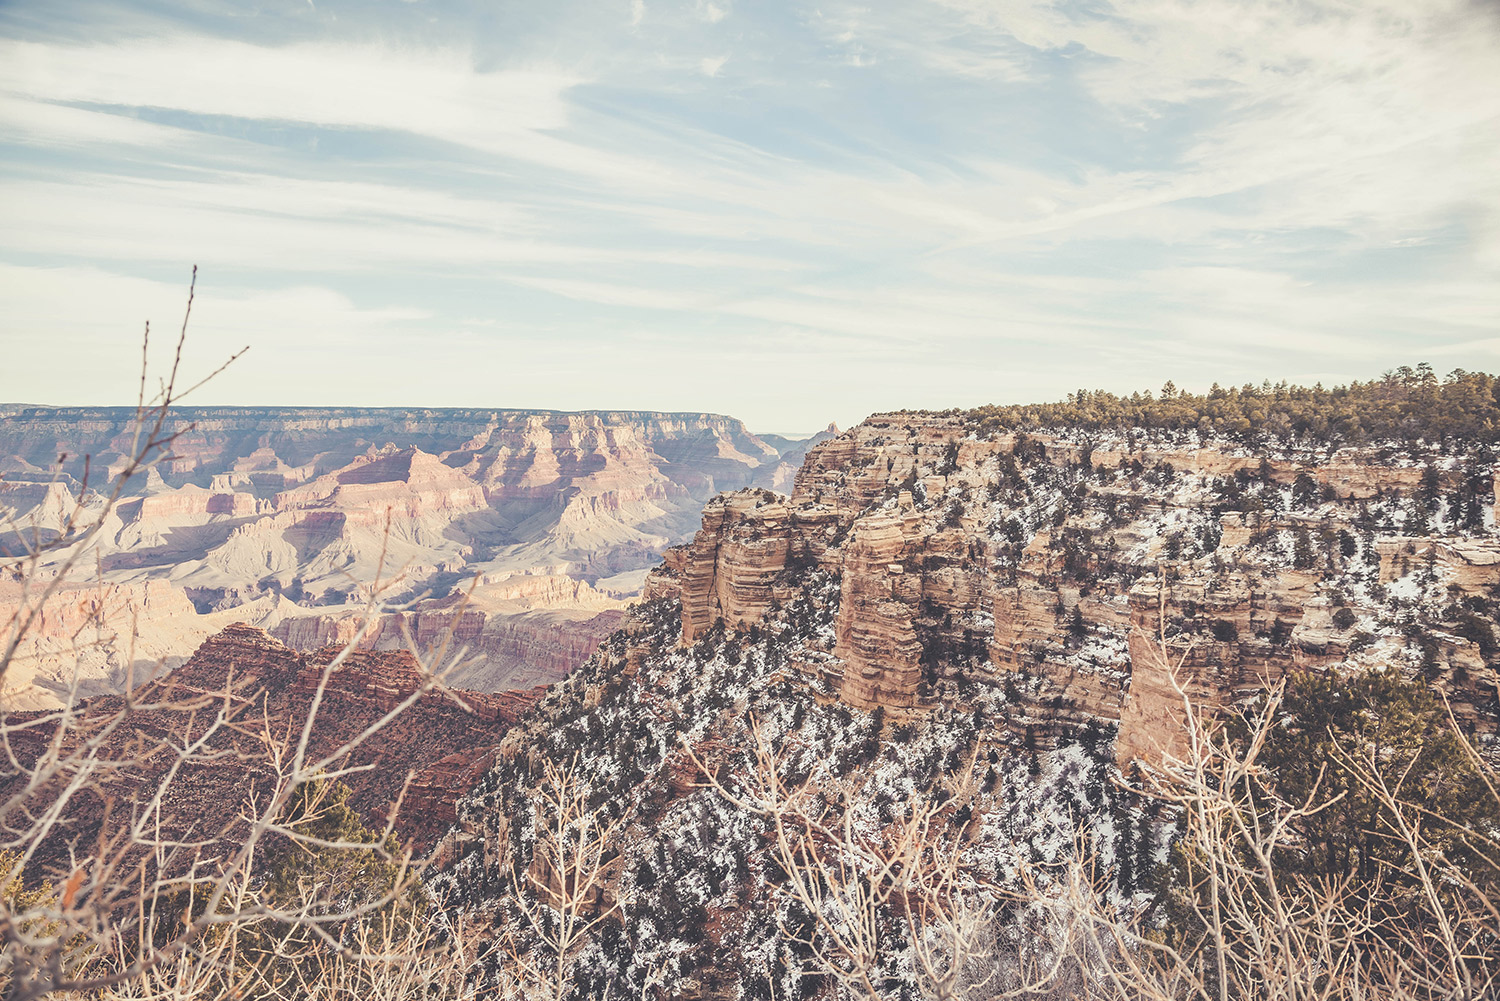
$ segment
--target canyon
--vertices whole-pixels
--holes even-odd
[[[600,961],[599,983],[641,983],[666,968],[677,996],[722,997],[769,979],[794,995],[796,958],[778,954],[775,833],[752,805],[769,760],[790,798],[804,794],[866,838],[901,829],[902,810],[975,781],[954,819],[971,877],[1020,895],[1022,859],[1045,868],[1085,849],[1111,880],[1117,907],[1148,899],[1173,829],[1130,788],[1184,754],[1187,714],[1223,719],[1305,672],[1329,678],[1387,671],[1438,694],[1482,755],[1498,756],[1500,563],[1494,458],[1484,448],[1258,446],[1186,432],[986,427],[974,411],[881,413],[811,450],[787,495],[752,486],[710,500],[694,540],[667,552],[618,632],[509,731],[436,850],[441,870],[432,883],[456,915],[488,915],[513,891],[511,846],[532,836],[530,808],[544,763],[575,762],[622,832],[602,897],[632,901],[619,933],[636,947]]]
[[[298,736],[309,719],[308,761],[318,761],[351,744],[350,751],[331,760],[350,790],[349,803],[375,831],[388,825],[420,858],[455,819],[455,804],[487,766],[504,733],[535,703],[539,689],[488,694],[434,685],[408,651],[346,651],[336,645],[304,653],[287,647],[257,628],[234,623],[203,642],[186,662],[163,677],[135,686],[128,705],[122,696],[99,696],[77,703],[78,717],[59,733],[57,715],[46,711],[9,714],[6,747],[19,767],[0,778],[0,797],[17,797],[12,806],[46,798],[51,786],[26,791],[27,771],[48,754],[66,763],[68,771],[84,769],[72,756],[87,742],[94,762],[129,761],[128,768],[98,768],[94,794],[80,798],[40,849],[39,863],[61,866],[69,843],[97,837],[107,824],[111,801],[134,802],[143,788],[162,791],[160,800],[151,804],[160,837],[179,841],[210,832],[194,858],[219,858],[233,851],[249,821],[243,811],[265,802],[296,752]],[[131,748],[155,746],[159,752],[135,759]]]
[[[1184,694],[1199,706],[1230,705],[1274,685],[1289,670],[1399,662],[1442,684],[1463,724],[1487,736],[1495,733],[1500,679],[1495,670],[1493,595],[1500,589],[1500,542],[1492,535],[1496,482],[1491,469],[1470,470],[1457,456],[1426,464],[1381,462],[1371,450],[1274,460],[1213,445],[1142,444],[1137,448],[1042,432],[977,437],[963,415],[877,415],[812,453],[786,499],[753,488],[711,500],[694,542],[671,553],[647,581],[645,596],[680,600],[682,642],[695,642],[717,623],[744,631],[793,600],[813,574],[838,583],[831,644],[814,645],[805,670],[821,674],[848,705],[910,716],[983,687],[1011,695],[1007,726],[1053,746],[1061,733],[1093,721],[1117,729],[1120,764],[1182,748],[1156,743],[1180,730]],[[1425,530],[1410,533],[1416,511]]]
[[[453,679],[482,690],[524,687],[563,676],[618,624],[621,611],[663,551],[691,534],[703,502],[722,489],[787,482],[812,439],[757,438],[735,419],[711,414],[219,407],[174,409],[167,425],[170,452],[129,483],[113,506],[105,498],[135,448],[136,412],[127,408],[17,408],[0,423],[0,549],[15,557],[48,540],[70,523],[101,522],[86,553],[71,547],[43,553],[21,583],[0,584],[0,613],[9,618],[35,601],[39,585],[56,587],[0,693],[13,708],[58,705],[68,692],[99,695],[183,662],[203,639],[233,621],[253,624],[304,650],[362,634],[374,650],[426,644],[458,603],[465,660]]]
[[[1019,895],[1024,865],[1057,866],[1083,845],[1106,875],[1112,907],[1145,906],[1173,835],[1171,820],[1136,794],[1138,784],[1183,754],[1187,713],[1223,720],[1304,674],[1337,678],[1384,671],[1436,694],[1484,757],[1500,755],[1500,546],[1495,455],[1462,442],[1347,445],[1244,441],[1190,430],[1002,425],[976,411],[882,413],[808,448],[795,475],[767,461],[712,480],[719,490],[673,524],[680,545],[648,544],[614,500],[584,506],[616,520],[591,555],[561,522],[576,493],[553,499],[545,524],[565,565],[512,564],[503,545],[464,565],[478,580],[357,622],[354,603],[318,604],[335,578],[308,573],[230,595],[213,591],[217,547],[165,580],[119,564],[123,578],[57,592],[42,634],[88,640],[102,602],[149,610],[128,633],[140,653],[98,666],[137,701],[230,689],[281,733],[309,714],[323,669],[366,628],[369,633],[330,677],[318,713],[320,754],[379,720],[440,668],[447,678],[348,758],[350,803],[372,829],[388,822],[430,862],[426,886],[451,921],[486,927],[501,918],[523,875],[554,890],[534,851],[547,816],[542,776],[561,768],[578,777],[611,832],[607,869],[588,907],[607,920],[579,956],[579,989],[671,983],[673,997],[728,997],[768,981],[788,996],[799,991],[800,959],[785,941],[773,831],[749,794],[764,765],[872,843],[899,827],[911,804],[933,796],[974,880]],[[389,516],[400,547],[441,521],[443,541],[469,540],[480,495],[450,476],[472,460],[393,442],[317,476],[303,506],[276,500],[297,491],[281,481],[268,495],[277,510],[236,516],[312,532],[331,511],[344,515],[337,538],[359,562],[357,533]],[[221,823],[273,775],[260,767],[196,770],[173,789],[175,815]],[[222,516],[166,514],[197,493],[165,482],[135,502],[162,518]],[[177,670],[141,685],[168,645],[202,643]],[[122,713],[122,697],[100,693],[82,701],[86,721]],[[170,726],[147,711],[129,735],[164,743]],[[24,762],[51,733],[40,725],[10,738]],[[104,819],[84,814],[68,830],[86,839]],[[637,601],[615,587],[622,573],[638,573]],[[225,510],[267,500],[247,488]],[[385,504],[378,517],[351,499],[372,497]],[[340,553],[331,541],[306,553]]]
[[[1500,590],[1500,543],[1494,535],[1496,472],[1457,453],[1419,461],[1355,449],[1277,457],[1224,442],[1079,433],[1075,430],[981,431],[968,412],[881,414],[809,448],[785,495],[754,483],[789,479],[771,445],[746,458],[754,443],[734,422],[653,420],[605,432],[602,415],[529,415],[520,421],[531,451],[514,460],[516,429],[483,433],[462,422],[411,426],[412,439],[319,460],[342,423],[322,411],[316,421],[277,419],[276,430],[206,422],[141,495],[123,502],[99,555],[103,580],[59,587],[41,610],[14,667],[31,687],[11,694],[11,708],[30,709],[141,684],[246,628],[289,655],[355,644],[366,651],[444,651],[444,659],[409,666],[443,671],[446,685],[476,691],[539,690],[594,656],[594,668],[632,677],[665,648],[659,636],[637,643],[642,619],[610,584],[629,572],[644,576],[638,608],[670,608],[679,649],[735,635],[777,635],[780,678],[795,678],[816,696],[905,725],[942,710],[990,712],[995,743],[1047,750],[1102,726],[1122,769],[1177,753],[1184,705],[1234,707],[1275,685],[1287,672],[1395,664],[1439,686],[1466,730],[1493,743],[1500,714],[1494,598]],[[364,617],[354,604],[322,604],[339,575],[319,572],[317,558],[381,573],[364,532],[386,520],[407,554],[453,542],[473,586]],[[230,585],[228,540],[245,540],[274,571],[242,592]],[[476,555],[477,529],[509,517],[532,522],[529,538]],[[10,494],[37,497],[33,517],[82,484],[65,473],[44,487],[7,481]],[[691,493],[739,483],[701,504],[692,538],[673,548]],[[95,436],[50,444],[100,448],[123,431],[67,419]],[[291,535],[306,554],[274,572],[275,542]],[[421,452],[436,433],[468,434],[463,451]],[[21,583],[0,584],[0,600],[13,616],[27,603]],[[250,463],[280,469],[270,481],[215,470]],[[548,516],[497,511],[523,494]],[[317,525],[340,524],[317,548],[306,541]],[[629,505],[649,495],[659,501],[650,520]],[[612,512],[581,536],[582,512]],[[272,458],[276,448],[302,461],[300,473]],[[45,454],[12,436],[13,456]],[[71,692],[61,681],[76,666],[84,682]],[[410,584],[432,586],[431,563]],[[528,563],[545,550],[559,562]]]

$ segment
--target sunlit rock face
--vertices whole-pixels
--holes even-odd
[[[465,682],[487,689],[530,685],[561,677],[619,622],[619,611],[666,548],[692,535],[704,502],[721,490],[786,480],[808,443],[777,438],[769,445],[732,418],[708,414],[320,408],[185,408],[173,414],[170,454],[131,482],[86,554],[74,561],[67,587],[77,589],[100,582],[117,591],[93,606],[105,632],[118,633],[153,596],[140,670],[180,664],[203,638],[232,621],[250,622],[302,647],[352,636],[362,597],[376,587],[388,601],[416,602],[413,612],[386,617],[368,642],[376,648],[400,648],[405,627],[435,635],[463,593],[473,661],[462,669]],[[85,515],[96,513],[134,446],[134,411],[129,409],[31,408],[8,416],[0,430],[0,513],[23,533],[56,534],[81,501]],[[6,680],[8,705],[53,705],[73,674],[81,670],[86,692],[114,690],[131,667],[114,654],[68,655],[51,631],[44,664]],[[35,573],[52,575],[75,550],[50,553]],[[0,546],[18,552],[23,540],[9,531]]]
[[[1008,725],[1048,745],[1091,721],[1118,728],[1117,753],[1121,763],[1181,751],[1176,735],[1187,704],[1222,707],[1266,688],[1289,670],[1395,662],[1442,685],[1467,725],[1492,729],[1496,694],[1493,588],[1500,583],[1500,541],[1493,533],[1493,470],[1478,457],[1384,460],[1372,452],[1267,456],[1203,442],[1144,436],[1134,443],[1067,434],[978,436],[962,414],[881,414],[810,451],[789,498],[748,490],[711,501],[694,542],[669,554],[647,583],[646,595],[680,598],[683,642],[694,642],[719,623],[739,631],[761,622],[817,580],[837,580],[837,600],[824,675],[837,674],[838,697],[852,706],[912,713],[971,700],[980,689],[1002,692],[1010,705]],[[1457,513],[1471,502],[1484,510],[1463,528]]]

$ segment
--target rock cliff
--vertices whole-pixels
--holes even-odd
[[[1493,452],[1481,444],[1409,436],[1359,449],[1329,448],[1327,434],[1263,439],[1255,446],[1185,428],[1052,426],[1024,434],[991,425],[986,415],[954,412],[882,414],[810,450],[788,496],[748,488],[710,501],[692,542],[667,552],[620,629],[509,732],[440,845],[437,884],[452,908],[480,921],[504,900],[542,822],[534,813],[543,761],[574,768],[619,833],[602,894],[631,904],[612,918],[580,975],[649,991],[664,975],[672,997],[742,997],[774,983],[777,996],[806,996],[805,955],[787,943],[787,915],[797,913],[772,845],[781,831],[754,803],[770,796],[813,812],[835,858],[839,834],[877,845],[922,803],[956,806],[946,822],[976,878],[1017,900],[1038,890],[1018,880],[1027,863],[1053,871],[1081,851],[1120,912],[1151,905],[1173,832],[1160,803],[1128,792],[1132,770],[1179,752],[1185,705],[1210,712],[1252,700],[1290,672],[1392,672],[1441,692],[1484,753],[1496,755],[1499,563]],[[876,964],[888,984],[909,984],[912,967],[897,947]],[[894,942],[910,927],[896,902],[884,928]],[[1013,914],[1017,938],[1038,929]]]
[[[345,634],[367,591],[379,584],[386,602],[424,602],[415,614],[445,614],[443,599],[477,581],[476,604],[485,617],[472,651],[482,661],[468,678],[478,685],[529,684],[562,676],[588,654],[620,608],[664,549],[690,535],[703,502],[720,490],[783,478],[807,443],[777,438],[769,445],[731,418],[707,414],[429,410],[185,408],[174,413],[172,454],[130,485],[68,584],[135,588],[166,581],[208,619],[193,625],[185,608],[172,612],[181,642],[161,641],[139,655],[180,663],[204,637],[226,624],[212,613],[256,606],[238,617],[271,627],[292,643],[331,641]],[[79,504],[86,519],[102,512],[102,494],[131,446],[134,412],[123,408],[24,408],[8,416],[0,430],[0,552],[23,550],[23,535],[55,533]],[[9,705],[55,705],[67,666],[60,647],[37,676],[7,680]],[[375,647],[399,647],[412,616],[393,616],[378,627]],[[77,661],[92,692],[123,676],[121,664],[103,666]],[[40,577],[56,571],[71,553],[57,552],[41,563]]]
[[[978,436],[963,415],[881,414],[811,451],[788,499],[751,489],[711,501],[694,542],[668,554],[646,584],[646,596],[680,598],[683,642],[695,642],[718,623],[743,631],[822,581],[837,581],[832,643],[812,638],[809,647],[830,655],[816,666],[849,705],[906,713],[926,711],[941,701],[965,703],[979,687],[1005,694],[1012,728],[1045,744],[1091,720],[1119,727],[1120,760],[1154,756],[1188,694],[1196,703],[1228,704],[1275,683],[1288,668],[1394,662],[1442,684],[1467,726],[1494,730],[1497,687],[1493,589],[1500,585],[1500,540],[1493,535],[1494,474],[1463,456],[1435,456],[1430,463],[1384,463],[1369,451],[1275,459],[1222,447],[1144,442],[1136,448],[1047,434]]]

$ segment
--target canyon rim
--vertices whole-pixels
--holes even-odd
[[[18,1001],[1480,1001],[1500,997],[1500,74],[1500,6],[1483,0],[120,0],[0,2],[0,998]]]

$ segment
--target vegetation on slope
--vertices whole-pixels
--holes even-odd
[[[1500,438],[1500,382],[1494,376],[1457,369],[1440,379],[1425,362],[1413,368],[1406,365],[1375,380],[1327,388],[1264,383],[1224,388],[1215,383],[1206,394],[1194,394],[1166,383],[1159,393],[1137,392],[1126,397],[1099,390],[1079,390],[1061,402],[1046,404],[992,405],[971,410],[964,416],[981,436],[1020,430],[1196,433],[1202,440],[1221,439],[1248,447],[1284,447],[1398,446],[1413,450],[1425,445],[1445,450],[1495,444]]]
[[[1434,550],[1394,555],[1394,579],[1382,579],[1377,535],[1488,534],[1494,505],[1477,472],[1441,498],[1435,463],[1415,494],[1382,494],[1357,504],[1303,481],[1184,474],[1163,463],[1054,463],[1024,437],[969,494],[928,492],[920,469],[874,503],[895,506],[902,488],[949,530],[973,521],[975,550],[1001,584],[1013,583],[1032,543],[1050,533],[1057,627],[1004,682],[977,683],[965,673],[986,658],[984,617],[920,624],[933,656],[921,711],[896,718],[844,704],[817,668],[831,658],[840,581],[825,570],[791,566],[799,596],[742,633],[719,626],[685,647],[674,601],[643,602],[588,666],[547,695],[461,809],[452,865],[427,886],[445,908],[435,935],[394,845],[357,822],[326,773],[344,759],[291,764],[277,802],[258,805],[261,857],[194,874],[213,906],[182,905],[180,879],[116,897],[107,849],[52,884],[30,881],[24,854],[0,852],[0,925],[9,995],[42,998],[56,985],[86,984],[94,998],[227,998],[652,997],[946,999],[993,997],[1151,999],[1299,998],[1480,999],[1496,992],[1500,813],[1494,773],[1419,680],[1442,674],[1431,635],[1441,628],[1496,654],[1490,598],[1450,594],[1436,574]],[[1387,672],[1299,674],[1230,721],[1190,717],[1188,755],[1128,781],[1114,769],[1109,725],[1067,727],[1043,750],[1027,722],[1044,679],[1027,672],[1059,657],[1086,674],[1119,664],[1122,652],[1062,599],[1062,582],[1124,590],[1160,559],[1268,581],[1284,570],[1321,571],[1345,615],[1331,618],[1353,652],[1356,625],[1379,631]],[[1258,447],[1390,443],[1426,453],[1463,446],[1470,470],[1489,471],[1494,380],[1457,372],[1443,383],[1421,368],[1371,384],[1327,391],[1273,387],[1125,400],[1085,393],[1052,408],[989,408],[972,419],[976,430],[1158,431],[1232,437]],[[1166,625],[1187,643],[1200,634],[1290,659],[1289,625],[1263,615],[1264,637],[1186,606]],[[1238,567],[1216,565],[1221,514],[1241,512],[1252,538]],[[92,759],[52,755],[28,792],[45,797],[56,766],[96,790]],[[1,815],[0,850],[37,840],[19,800]],[[461,930],[474,917],[487,922],[477,954]],[[182,748],[183,767],[225,766]],[[24,740],[22,729],[0,717],[0,738]],[[120,923],[122,901],[151,918]]]
[[[497,847],[508,847],[520,871],[532,872],[554,816],[538,808],[538,783],[549,768],[570,767],[589,781],[590,808],[625,830],[614,860],[621,915],[572,956],[558,996],[582,999],[668,983],[685,992],[751,998],[815,997],[837,977],[817,964],[835,948],[807,901],[790,892],[787,860],[777,854],[773,832],[778,822],[838,826],[850,817],[861,837],[878,841],[922,804],[945,806],[941,823],[963,834],[966,877],[987,886],[986,921],[1004,912],[1020,918],[1027,871],[1064,862],[1082,837],[1093,855],[1112,866],[1123,846],[1134,854],[1125,871],[1144,872],[1159,847],[1155,828],[1126,813],[1109,778],[1108,733],[1097,729],[1045,759],[991,723],[1006,703],[1003,692],[983,693],[969,708],[944,708],[902,725],[831,700],[789,663],[805,642],[827,631],[837,604],[799,600],[753,634],[714,630],[690,648],[675,647],[680,634],[676,602],[645,603],[633,612],[633,642],[651,650],[634,678],[622,672],[623,634],[539,704],[533,720],[507,738],[512,750],[464,803],[461,823],[483,831],[490,850],[474,853],[436,882],[435,889],[458,912],[498,904],[496,931],[523,953],[548,952],[556,946],[517,923],[504,901],[529,887]],[[920,996],[919,937],[892,900],[866,917],[878,924],[880,944],[867,975],[884,996]],[[751,807],[756,782],[770,778],[805,792],[796,820]],[[990,947],[1030,961],[1037,949],[1020,924],[994,923]],[[501,953],[488,973],[499,984],[518,974]],[[758,752],[776,747],[773,763]]]
[[[1170,864],[1161,868],[1154,898],[1162,940],[1175,950],[1167,972],[1142,978],[1146,987],[1193,980],[1195,990],[1159,996],[1485,999],[1500,987],[1500,799],[1494,767],[1479,756],[1427,685],[1393,671],[1369,670],[1346,676],[1294,671],[1284,684],[1231,715],[1224,725],[1200,732],[1187,768],[1172,769],[1153,793],[1173,804],[1174,837]],[[1200,963],[1197,978],[1183,976],[1182,963]]]

